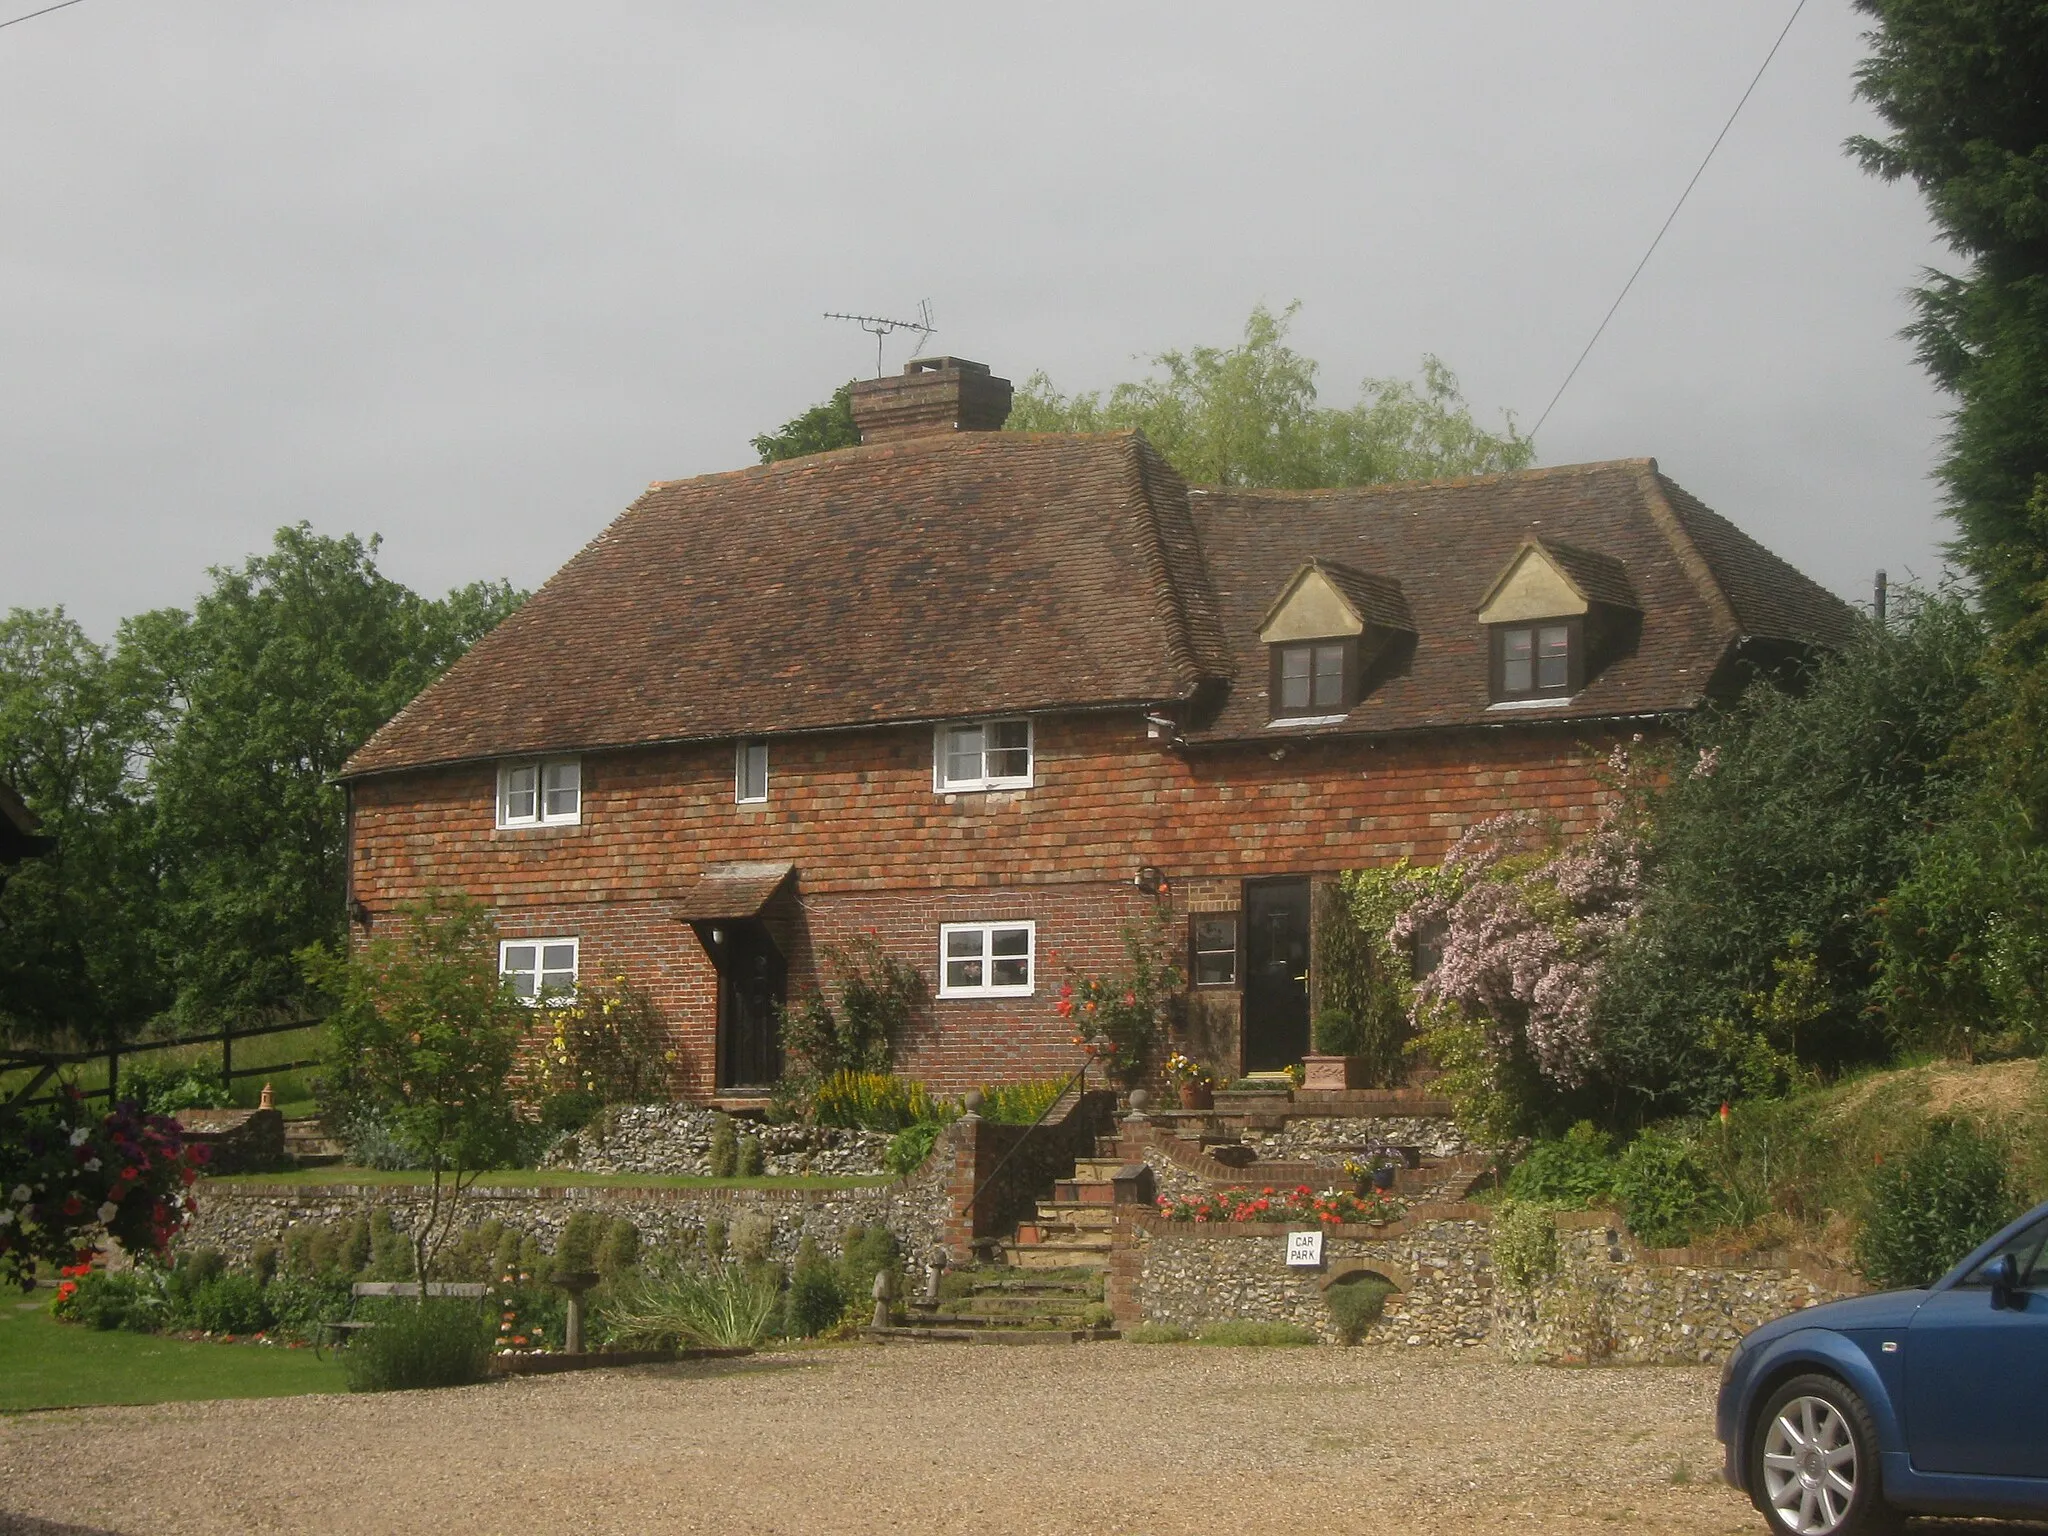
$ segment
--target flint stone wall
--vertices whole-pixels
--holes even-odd
[[[1145,1320],[1197,1330],[1205,1323],[1238,1319],[1294,1323],[1336,1340],[1324,1300],[1324,1281],[1358,1268],[1380,1273],[1398,1287],[1364,1342],[1370,1346],[1489,1346],[1512,1359],[1538,1363],[1691,1364],[1719,1362],[1746,1332],[1777,1317],[1863,1290],[1856,1276],[1780,1253],[1729,1260],[1690,1250],[1653,1250],[1639,1245],[1613,1215],[1597,1212],[1560,1214],[1558,1273],[1526,1293],[1496,1286],[1490,1251],[1490,1212],[1481,1206],[1416,1207],[1406,1220],[1382,1228],[1347,1226],[1326,1229],[1323,1270],[1291,1269],[1285,1264],[1286,1233],[1299,1225],[1170,1223],[1145,1214],[1118,1226],[1110,1291],[1123,1327]]]
[[[1854,1274],[1799,1261],[1782,1254],[1721,1261],[1690,1250],[1655,1250],[1638,1247],[1624,1229],[1594,1212],[1559,1215],[1559,1269],[1554,1277],[1524,1293],[1503,1286],[1496,1295],[1494,1327],[1496,1346],[1511,1359],[1552,1363],[1683,1364],[1720,1362],[1744,1334],[1765,1322],[1807,1307],[1859,1293],[1865,1288]]]
[[[1365,1341],[1368,1345],[1472,1347],[1487,1339],[1492,1319],[1492,1270],[1488,1252],[1488,1225],[1448,1206],[1442,1216],[1425,1215],[1386,1227],[1344,1226],[1325,1229],[1325,1269],[1290,1269],[1285,1262],[1287,1234],[1302,1225],[1174,1223],[1145,1218],[1130,1231],[1136,1252],[1135,1305],[1143,1320],[1197,1330],[1206,1323],[1239,1319],[1293,1323],[1314,1331],[1327,1342],[1338,1342],[1324,1299],[1324,1280],[1358,1268],[1380,1273],[1399,1286]]]
[[[773,1222],[770,1256],[787,1261],[806,1235],[830,1253],[848,1225],[887,1225],[914,1263],[938,1245],[947,1212],[947,1192],[935,1159],[909,1181],[847,1189],[706,1188],[694,1189],[573,1188],[565,1189],[487,1189],[465,1197],[458,1228],[471,1227],[494,1219],[533,1235],[552,1251],[571,1215],[582,1209],[633,1221],[646,1243],[658,1247],[689,1238],[701,1239],[708,1219],[720,1219],[731,1232],[741,1217],[758,1212]],[[426,1208],[426,1193],[416,1187],[223,1185],[202,1183],[197,1189],[199,1210],[178,1241],[184,1249],[215,1248],[233,1264],[246,1263],[258,1242],[280,1240],[288,1228],[305,1223],[322,1224],[388,1209],[395,1226],[407,1231]]]
[[[1424,1157],[1450,1158],[1472,1150],[1471,1143],[1450,1118],[1439,1116],[1374,1116],[1370,1117],[1294,1116],[1279,1130],[1247,1129],[1241,1136],[1246,1144],[1257,1148],[1260,1161],[1307,1161],[1340,1166],[1345,1158],[1377,1144],[1418,1148]]]
[[[709,1155],[712,1133],[723,1116],[716,1111],[671,1104],[608,1107],[588,1128],[559,1137],[543,1158],[543,1166],[601,1173],[710,1176]],[[891,1139],[886,1133],[798,1124],[764,1125],[741,1122],[734,1127],[739,1134],[756,1136],[763,1145],[765,1171],[772,1175],[864,1176],[886,1173],[885,1151]]]

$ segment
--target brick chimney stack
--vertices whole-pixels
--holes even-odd
[[[1010,380],[993,376],[987,365],[953,357],[917,358],[905,364],[902,375],[862,381],[854,386],[850,405],[864,445],[965,431],[999,431],[1011,410],[1012,392]]]

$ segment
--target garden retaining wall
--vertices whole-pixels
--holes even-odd
[[[1609,1213],[1560,1213],[1559,1271],[1526,1293],[1496,1286],[1491,1256],[1491,1212],[1480,1205],[1414,1206],[1404,1220],[1382,1226],[1327,1227],[1322,1269],[1290,1269],[1285,1262],[1287,1234],[1302,1224],[1175,1223],[1148,1211],[1119,1216],[1114,1234],[1108,1297],[1123,1328],[1147,1321],[1196,1330],[1206,1323],[1231,1320],[1291,1322],[1336,1340],[1324,1295],[1327,1286],[1361,1270],[1380,1274],[1395,1286],[1367,1345],[1472,1347],[1483,1343],[1516,1360],[1549,1363],[1709,1363],[1721,1360],[1744,1333],[1772,1318],[1861,1290],[1855,1276],[1783,1253],[1728,1259],[1692,1251],[1643,1248]]]
[[[787,1261],[806,1235],[831,1253],[848,1225],[884,1225],[895,1233],[908,1259],[919,1260],[939,1243],[947,1211],[946,1166],[936,1158],[911,1179],[885,1185],[835,1189],[732,1187],[672,1188],[583,1187],[569,1188],[488,1188],[465,1195],[457,1229],[495,1220],[533,1235],[552,1251],[571,1215],[581,1209],[632,1221],[647,1244],[658,1246],[701,1239],[708,1219],[720,1219],[730,1232],[742,1217],[758,1213],[773,1222],[770,1255]],[[415,1186],[203,1184],[196,1189],[199,1209],[180,1238],[180,1248],[216,1248],[232,1263],[246,1263],[257,1243],[279,1240],[292,1225],[352,1219],[384,1208],[396,1227],[407,1231],[427,1207],[427,1192]]]

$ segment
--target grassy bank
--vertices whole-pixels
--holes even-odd
[[[315,1359],[312,1350],[174,1339],[145,1334],[97,1330],[57,1322],[48,1311],[55,1292],[43,1291],[32,1296],[0,1298],[0,1412],[106,1404],[140,1404],[201,1399],[269,1397],[345,1391],[342,1369],[334,1358]]]
[[[716,1178],[703,1176],[595,1173],[556,1169],[487,1171],[476,1180],[479,1189],[559,1188],[586,1187],[642,1189],[654,1188],[847,1189],[884,1186],[894,1181],[890,1175],[849,1176],[797,1175]],[[431,1184],[431,1175],[422,1172],[382,1170],[337,1165],[272,1173],[256,1173],[205,1180],[202,1184],[244,1187],[293,1187],[334,1185],[385,1187],[417,1187]]]
[[[233,1062],[236,1071],[319,1057],[325,1047],[325,1027],[316,1025],[307,1028],[234,1041]],[[289,1117],[313,1111],[312,1080],[318,1069],[310,1068],[237,1078],[229,1087],[235,1107],[255,1108],[266,1080],[273,1086],[275,1103]],[[222,1051],[217,1043],[122,1054],[120,1067],[124,1076],[135,1067],[146,1067],[153,1071],[173,1067],[195,1068],[203,1072],[219,1073]],[[90,1094],[104,1091],[108,1065],[103,1057],[65,1067],[62,1075]],[[25,1071],[0,1074],[0,1100],[25,1085],[31,1074]]]

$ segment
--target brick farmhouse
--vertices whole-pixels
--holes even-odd
[[[856,387],[860,447],[653,486],[494,632],[373,737],[349,763],[351,910],[360,926],[431,889],[466,891],[496,908],[503,970],[527,994],[623,975],[654,995],[674,1036],[682,1097],[733,1102],[758,1094],[779,1074],[778,1005],[817,990],[820,948],[868,930],[926,974],[933,994],[898,1049],[898,1069],[945,1090],[1070,1073],[1080,1057],[1052,1003],[1065,970],[1115,967],[1129,921],[1167,902],[1190,975],[1188,1025],[1201,1052],[1229,1073],[1286,1066],[1306,1050],[1312,882],[1402,856],[1432,862],[1475,820],[1522,808],[1583,828],[1597,812],[1608,751],[1849,635],[1849,608],[1639,459],[1387,487],[1291,492],[1187,486],[1143,436],[1002,433],[1011,387],[980,365],[941,357]]]

